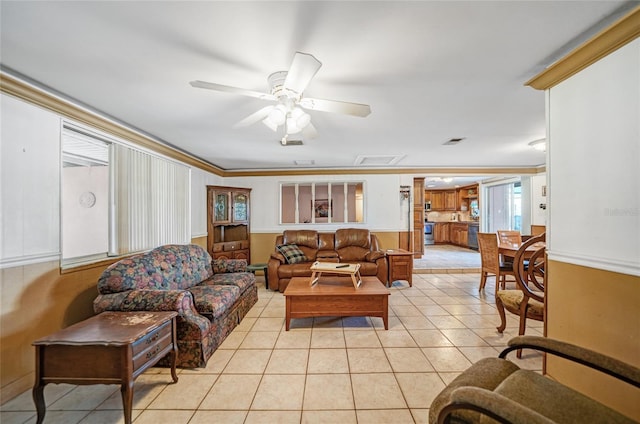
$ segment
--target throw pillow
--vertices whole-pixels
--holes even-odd
[[[277,250],[284,256],[288,264],[293,264],[307,261],[307,258],[302,250],[295,244],[289,244],[287,245],[280,245],[276,246]]]

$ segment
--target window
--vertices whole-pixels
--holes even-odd
[[[103,139],[65,127],[63,131],[62,144],[62,176],[61,199],[62,233],[62,261],[73,258],[77,261],[87,261],[106,257],[109,241],[109,176],[110,168],[109,157],[110,143]]]
[[[362,182],[325,182],[321,183],[281,183],[281,224],[328,223],[359,223],[364,222],[364,199]]]
[[[486,215],[488,232],[495,232],[498,230],[521,230],[522,209],[521,182],[516,180],[515,182],[503,183],[486,187],[487,211]]]
[[[63,246],[62,253],[63,265],[87,262],[110,256],[117,256],[133,252],[147,250],[163,244],[174,243],[187,243],[190,239],[190,171],[187,166],[131,147],[120,141],[65,123],[63,130],[62,222]]]

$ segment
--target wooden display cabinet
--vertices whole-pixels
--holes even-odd
[[[207,216],[208,224],[207,248],[212,258],[245,259],[250,263],[250,195],[251,189],[219,186],[207,186],[207,206],[208,212]]]

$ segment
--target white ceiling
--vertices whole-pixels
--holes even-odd
[[[24,76],[226,170],[298,168],[294,160],[315,160],[314,168],[353,168],[358,156],[402,156],[393,168],[529,167],[544,164],[545,154],[529,147],[528,142],[545,137],[544,94],[522,84],[614,16],[639,3],[635,1],[382,1],[180,2],[162,1],[120,2],[17,2],[1,1],[1,62],[5,71]],[[268,91],[266,77],[274,71],[287,70],[296,51],[311,53],[324,64],[305,92],[306,96],[370,104],[373,113],[365,118],[310,111],[319,137],[304,141],[304,146],[280,146],[278,135],[260,123],[247,128],[233,129],[233,124],[269,103],[258,99],[190,87],[191,80],[201,80],[259,91]],[[441,145],[454,136],[466,138],[456,146]]]

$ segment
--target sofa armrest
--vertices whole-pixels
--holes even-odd
[[[286,263],[286,261],[284,257],[281,253],[277,252],[273,252],[270,256],[270,260],[274,260],[278,261],[282,264]]]
[[[247,259],[231,259],[219,258],[212,261],[212,268],[214,274],[226,273],[243,272],[247,272]]]
[[[187,290],[160,290],[154,289],[148,290],[139,289],[122,292],[106,294],[101,294],[93,301],[93,306],[95,314],[107,311],[125,312],[134,311],[174,311],[178,313],[179,317],[189,321],[192,320],[206,319],[196,310],[194,300],[192,294]]]
[[[185,290],[132,290],[118,293],[102,294],[93,301],[94,312],[98,313],[106,311],[119,311],[123,312],[132,311],[174,311],[183,316],[194,314],[198,314],[195,309],[193,299],[191,293]]]
[[[386,256],[384,252],[380,250],[379,250],[368,252],[364,259],[368,262],[375,262],[379,259]]]

